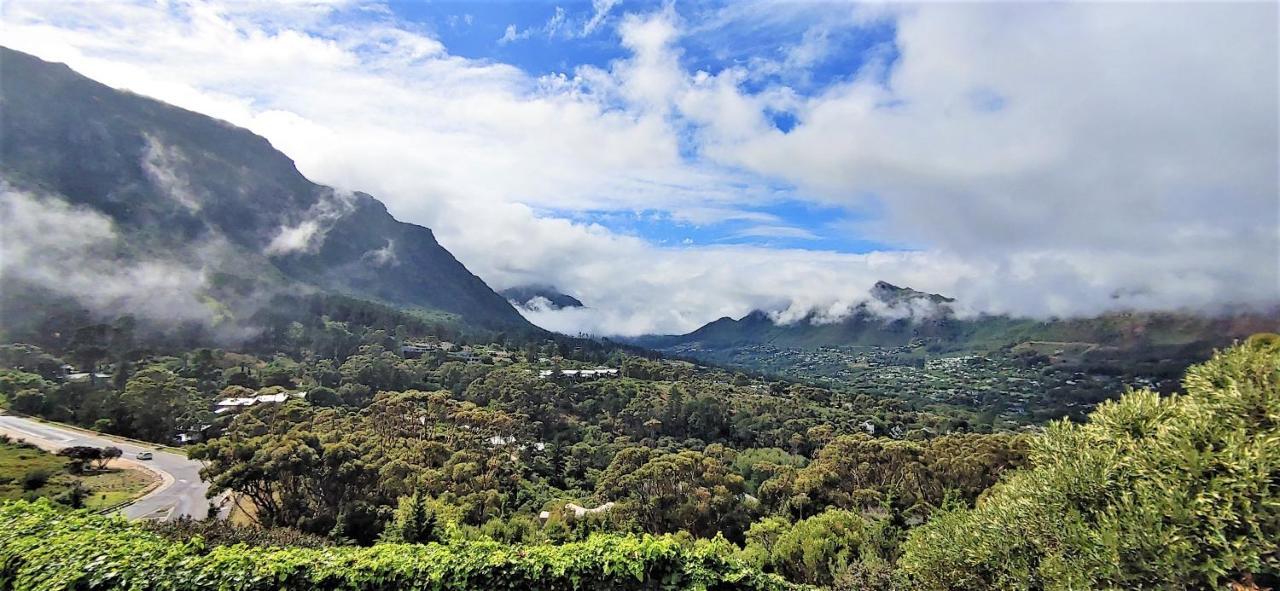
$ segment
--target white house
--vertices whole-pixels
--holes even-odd
[[[289,393],[283,392],[275,394],[261,395],[253,397],[242,397],[222,399],[215,403],[214,413],[221,414],[228,412],[237,412],[245,408],[253,406],[260,403],[281,403],[291,398],[305,399],[307,391]]]
[[[592,379],[617,376],[619,374],[619,370],[615,368],[597,368],[593,369],[564,369],[559,371],[559,375],[577,379]],[[556,370],[540,370],[538,374],[540,378],[545,379],[550,378],[556,375]]]

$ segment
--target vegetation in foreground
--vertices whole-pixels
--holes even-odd
[[[369,547],[274,548],[267,535],[254,547],[228,536],[211,543],[170,530],[164,537],[120,520],[59,510],[49,503],[15,502],[0,509],[0,585],[17,589],[489,589],[782,589],[801,582],[844,589],[1057,589],[1274,587],[1280,580],[1280,337],[1266,334],[1225,351],[1187,373],[1183,394],[1166,397],[1138,390],[1099,407],[1083,426],[1061,421],[1030,440],[1029,463],[981,494],[975,505],[944,499],[939,509],[913,519],[882,498],[877,511],[850,501],[903,488],[852,482],[871,471],[857,456],[870,446],[869,439],[844,439],[836,449],[791,472],[791,493],[803,482],[823,482],[801,494],[826,490],[825,509],[804,512],[778,511],[751,523],[740,545],[717,536],[594,533],[572,543],[505,544],[501,527],[474,529],[420,492],[400,499],[379,544]],[[638,489],[684,475],[665,468],[681,466],[683,455],[660,459],[663,468],[622,486]],[[658,514],[682,515],[686,507],[661,496]],[[655,458],[628,450],[625,460],[647,466]],[[908,452],[913,442],[890,442],[883,453]],[[684,492],[697,498],[714,489],[698,486]],[[853,471],[840,473],[837,460],[849,457]],[[695,470],[689,474],[708,480],[711,473]]]
[[[552,546],[512,546],[491,541],[448,544],[381,544],[366,548],[253,548],[243,545],[209,547],[198,537],[180,545],[118,518],[60,511],[46,502],[32,503],[19,501],[0,508],[0,587],[19,590],[106,589],[190,590],[233,589],[238,591],[292,589],[345,590],[601,589],[715,589],[780,590],[797,588],[779,577],[761,573],[734,556],[724,540],[687,544],[671,537],[597,535],[583,542]]]
[[[1255,580],[1264,587],[1274,587],[1280,580],[1280,336],[1256,336],[1187,371],[1183,394],[1163,398],[1150,391],[1136,391],[1099,407],[1084,425],[1057,422],[1031,444],[1031,465],[989,490],[975,508],[938,513],[908,538],[901,563],[904,572],[923,589],[976,589],[1223,588],[1227,583]]]

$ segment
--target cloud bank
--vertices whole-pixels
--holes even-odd
[[[401,21],[376,5],[327,2],[48,3],[13,0],[0,7],[6,45],[72,66],[95,79],[230,121],[264,135],[315,181],[379,196],[399,218],[425,225],[468,267],[497,289],[532,283],[556,284],[580,297],[588,308],[525,311],[532,321],[555,331],[612,334],[685,332],[716,318],[764,308],[785,316],[852,308],[877,279],[956,297],[961,310],[1045,316],[1090,314],[1112,309],[1205,309],[1270,304],[1280,298],[1280,193],[1277,106],[1277,6],[1273,4],[981,4],[875,5],[738,3],[702,9],[597,2],[547,22],[565,35],[609,38],[625,55],[604,65],[572,64],[553,72],[529,72],[493,60],[459,57],[421,24]],[[867,253],[775,247],[768,240],[809,238],[818,228],[788,226],[760,210],[785,199],[854,213],[822,228],[884,245]],[[753,224],[740,233],[756,244],[707,244],[628,233],[592,220],[604,214],[658,212],[691,228],[735,218]],[[691,41],[732,40],[713,50],[738,57],[732,39],[764,30],[795,31],[784,52],[749,55],[711,67],[690,55]],[[852,49],[835,41],[873,27],[890,28],[891,41],[857,49],[857,65],[832,75],[818,66]],[[299,225],[279,248],[304,247],[312,234]]]

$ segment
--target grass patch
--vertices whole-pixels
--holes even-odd
[[[155,476],[145,470],[114,467],[102,472],[91,472],[80,475],[71,474],[68,469],[69,460],[28,445],[13,441],[0,443],[0,501],[22,499],[55,498],[67,491],[78,481],[89,493],[84,499],[85,507],[92,509],[102,509],[122,503],[139,495],[154,482]]]

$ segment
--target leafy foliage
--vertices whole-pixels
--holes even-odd
[[[0,507],[0,587],[20,591],[135,589],[174,591],[226,589],[246,591],[290,589],[360,591],[420,589],[447,590],[501,589],[594,590],[651,589],[674,590],[737,589],[767,591],[796,588],[776,576],[764,574],[745,565],[724,542],[707,542],[690,546],[670,537],[632,536],[595,536],[583,542],[554,546],[511,546],[494,542],[465,542],[447,545],[381,544],[366,548],[254,548],[244,545],[208,546],[199,536],[178,544],[117,518],[56,510],[50,503],[18,501]]]
[[[859,514],[844,510],[832,509],[792,524],[775,517],[756,523],[747,534],[748,544],[746,552],[760,564],[774,572],[779,572],[791,580],[827,585],[832,584],[837,576],[859,560],[859,551],[866,540],[871,524]]]
[[[383,533],[383,540],[389,542],[412,543],[426,543],[440,540],[440,536],[437,530],[439,526],[434,513],[424,495],[416,491],[413,495],[401,498],[393,518]]]
[[[1272,335],[1255,337],[1188,371],[1184,384],[1186,394],[1163,398],[1150,391],[1133,391],[1095,411],[1086,425],[1057,422],[1031,444],[1031,468],[1017,473],[988,492],[975,508],[944,512],[910,534],[900,565],[922,589],[1218,588],[1226,582],[1252,578],[1274,585],[1280,572],[1280,340]]]
[[[901,441],[858,434],[838,437],[819,451],[813,462],[797,470],[784,468],[760,486],[761,499],[775,509],[801,517],[819,512],[826,508],[891,510],[907,517],[922,518],[949,497],[970,502],[999,479],[1002,473],[1025,463],[1026,441],[1019,436],[970,434],[948,435],[923,442]]]

